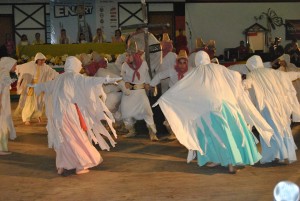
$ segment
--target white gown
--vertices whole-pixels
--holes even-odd
[[[8,151],[7,143],[9,138],[13,141],[16,137],[16,133],[12,119],[11,113],[11,109],[10,94],[11,83],[15,81],[16,80],[11,80],[9,73],[10,70],[16,62],[16,60],[7,57],[3,57],[0,61],[0,90],[1,100],[0,105],[1,103],[0,116],[0,151]]]
[[[59,74],[49,66],[45,64],[39,67],[32,61],[27,63],[17,66],[16,72],[18,76],[17,92],[20,96],[19,103],[15,113],[17,115],[21,114],[23,122],[29,121],[33,118],[38,118],[42,116],[44,105],[44,98],[42,93],[37,97],[35,93],[29,94],[29,87],[26,86],[34,81],[34,79],[38,79],[36,83],[42,83],[53,79]],[[38,76],[37,74],[37,67],[40,71]]]
[[[132,119],[139,120],[145,120],[148,125],[154,125],[153,114],[150,104],[149,100],[146,94],[145,89],[138,89],[136,90],[130,90],[130,94],[129,95],[125,95],[123,94],[121,102],[121,111],[123,119],[125,123],[133,124]],[[140,79],[136,78],[138,77],[136,76],[133,82],[132,80],[134,72],[128,65],[125,61],[122,66],[122,72],[121,74],[123,78],[124,82],[128,82],[134,84],[149,84],[150,82],[150,76],[149,76],[147,63],[144,60],[139,69],[140,70],[138,70],[140,74]]]
[[[271,139],[271,146],[266,146],[264,142],[261,142],[262,148],[262,158],[261,162],[264,163],[270,162],[276,159],[283,160],[287,159],[289,162],[293,162],[297,160],[295,150],[297,149],[292,134],[291,127],[291,121],[290,117],[292,116],[294,122],[300,122],[300,106],[296,96],[296,91],[292,84],[292,81],[300,77],[300,72],[284,72],[264,67],[259,56],[252,56],[247,60],[247,65],[251,72],[247,74],[247,78],[244,82],[245,89],[249,89],[249,93],[257,109],[273,129],[274,130],[274,134]]]
[[[79,74],[81,67],[80,61],[77,62],[69,62],[72,64],[65,65],[65,73],[61,74],[54,80],[39,84],[34,88],[37,95],[44,91],[46,99],[46,113],[48,120],[47,124],[48,138],[48,146],[55,149],[56,153],[56,162],[57,168],[71,169],[75,169],[79,170],[89,168],[98,165],[102,160],[100,155],[91,142],[92,141],[99,145],[102,150],[108,150],[111,148],[103,137],[104,135],[113,147],[116,143],[110,134],[102,124],[101,121],[105,120],[116,138],[116,133],[112,126],[114,119],[112,115],[105,105],[100,99],[99,96],[104,93],[101,85],[105,82],[106,78],[89,77],[85,77]],[[78,67],[78,71],[73,72],[73,66]]]
[[[237,72],[230,71],[223,66],[215,64],[208,64],[206,65],[201,65],[195,68],[179,82],[178,82],[164,94],[159,98],[158,103],[176,136],[179,142],[185,146],[189,151],[187,160],[189,162],[196,157],[195,150],[199,155],[198,165],[202,165],[210,159],[211,162],[217,162],[227,166],[229,162],[234,165],[239,163],[248,164],[253,164],[259,160],[260,156],[256,149],[254,142],[255,137],[251,135],[245,126],[245,122],[258,128],[262,137],[268,145],[273,132],[270,127],[260,115],[244,92],[241,83],[241,77]],[[216,118],[221,118],[225,129],[228,133],[228,126],[237,125],[236,132],[232,132],[236,137],[227,143],[217,136],[223,136],[226,132],[211,126]],[[214,138],[218,148],[214,147],[219,153],[232,155],[234,159],[230,160],[222,159],[217,159],[214,161],[214,157],[219,158],[208,150],[213,144],[206,140],[210,138]],[[227,119],[222,112],[224,108],[229,108],[230,114],[234,116],[226,125]],[[200,141],[199,136],[207,128],[209,132],[206,130]],[[236,150],[235,146],[239,147]],[[230,132],[226,135],[230,135]]]

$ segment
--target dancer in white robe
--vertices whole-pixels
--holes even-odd
[[[255,55],[248,59],[246,63],[247,67],[251,72],[247,74],[247,78],[244,82],[245,89],[249,89],[249,93],[257,109],[273,129],[274,130],[274,134],[270,142],[272,146],[267,146],[265,142],[261,139],[262,155],[261,163],[271,162],[278,159],[280,163],[286,160],[291,163],[297,160],[295,149],[297,149],[292,134],[291,127],[291,115],[294,122],[300,122],[300,106],[296,96],[296,91],[292,84],[292,81],[300,77],[300,72],[283,72],[269,68],[265,68],[260,57]]]
[[[180,50],[179,54],[178,55],[176,59],[175,57],[175,63],[172,62],[173,66],[170,66],[163,71],[157,73],[151,81],[150,84],[151,89],[153,90],[154,86],[155,87],[160,83],[168,78],[168,88],[170,88],[171,87],[185,76],[191,71],[191,68],[189,68],[187,54],[185,50]],[[168,137],[169,140],[173,140],[177,138],[176,137],[173,132],[167,120],[165,120],[163,124],[165,125],[170,135]]]
[[[47,124],[48,136],[48,144],[50,148],[54,148],[56,152],[56,166],[59,174],[62,174],[64,170],[76,169],[76,173],[80,174],[88,172],[88,168],[96,166],[102,162],[102,158],[96,148],[92,145],[91,140],[100,146],[101,149],[110,150],[109,146],[101,135],[104,135],[110,142],[113,147],[116,144],[114,140],[100,121],[105,120],[116,138],[116,133],[112,126],[113,117],[103,102],[98,97],[103,94],[102,83],[112,83],[122,78],[108,78],[86,77],[79,74],[82,67],[80,61],[75,57],[72,56],[67,58],[64,68],[65,72],[53,80],[35,85],[35,90],[36,94],[45,93],[46,103],[46,113],[48,120]]]
[[[134,41],[131,41],[128,49],[127,50],[127,57],[126,62],[124,62],[122,66],[122,70],[121,74],[125,83],[126,88],[130,90],[130,94],[123,94],[121,102],[121,113],[126,129],[130,132],[124,136],[127,137],[134,137],[136,134],[134,127],[136,120],[143,120],[146,122],[149,132],[150,140],[154,141],[158,140],[156,133],[157,132],[155,122],[154,124],[153,114],[148,97],[147,98],[146,90],[149,91],[150,75],[149,77],[148,66],[146,62],[142,60],[141,55],[137,52],[137,47]]]
[[[168,71],[168,69],[173,69],[176,63],[177,54],[173,52],[174,47],[173,46],[173,42],[174,41],[170,40],[168,33],[164,33],[163,36],[161,43],[162,51],[162,62],[160,67],[157,73],[162,73],[160,72]],[[162,94],[167,91],[169,87],[170,79],[169,77],[165,77],[167,78],[163,78],[160,80],[161,86],[161,90]]]
[[[159,98],[158,103],[176,136],[179,142],[185,146],[189,151],[188,158],[188,163],[197,156],[198,165],[202,166],[206,164],[211,167],[220,164],[229,168],[229,173],[236,173],[234,166],[239,165],[253,165],[261,159],[255,144],[256,138],[247,127],[247,123],[257,127],[267,144],[269,143],[272,135],[272,130],[256,109],[244,92],[241,82],[241,78],[240,74],[229,70],[225,67],[217,64],[210,63],[210,59],[207,53],[201,51],[196,54],[196,63],[197,67]],[[246,110],[247,116],[242,115]]]
[[[120,105],[122,97],[122,93],[129,95],[130,91],[130,90],[125,87],[125,84],[123,80],[122,80],[118,82],[118,85],[114,84],[107,84],[103,85],[103,87],[105,94],[101,97],[110,111],[113,115],[115,119],[115,122],[114,127],[119,131],[124,132],[122,117],[120,109]],[[87,75],[89,76],[102,77],[108,77],[108,76],[112,78],[120,77],[120,72],[117,74],[113,73],[115,72],[110,68],[108,68],[108,65],[107,60],[97,53],[96,52],[92,52],[91,57],[91,61],[87,64],[83,66]]]
[[[277,69],[286,72],[300,72],[300,68],[296,67],[295,64],[291,63],[290,60],[290,55],[286,54],[283,54],[282,56],[278,58],[280,65],[281,66]],[[292,82],[297,94],[297,98],[299,103],[300,103],[300,79],[297,79]]]
[[[126,59],[126,54],[128,53],[124,52],[123,54],[119,54],[117,57],[116,62],[115,60],[115,65],[119,71],[120,72],[121,72],[122,66]]]
[[[151,60],[149,68],[151,69],[152,76],[153,76],[158,72],[162,62],[162,53],[160,43],[157,39],[152,33],[148,32],[148,39],[150,62]],[[137,45],[137,49],[142,51],[145,52],[145,44],[144,29],[140,28],[133,34],[129,40],[130,41],[135,41]]]
[[[44,97],[42,93],[38,96],[34,93],[34,89],[26,85],[29,84],[33,84],[42,83],[53,79],[59,74],[49,66],[45,64],[46,57],[42,53],[38,52],[33,61],[17,66],[16,72],[18,76],[17,93],[20,95],[19,103],[14,115],[21,115],[23,122],[25,122],[25,125],[30,125],[31,119],[37,119],[40,123],[44,108]]]
[[[9,57],[2,57],[0,60],[0,155],[6,155],[11,153],[12,152],[8,152],[8,138],[12,139],[13,141],[16,137],[16,133],[12,119],[11,113],[10,92],[11,85],[15,80],[10,79],[10,72],[14,72],[16,68],[16,60]]]

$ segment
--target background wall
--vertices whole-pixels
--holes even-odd
[[[283,18],[283,20],[288,19],[295,19],[300,20],[300,11],[299,13],[300,3],[295,3],[187,3],[185,7],[186,23],[187,21],[186,30],[186,34],[188,39],[189,45],[192,50],[195,46],[195,39],[201,36],[204,42],[212,39],[216,41],[217,55],[223,54],[224,48],[231,48],[239,46],[239,40],[245,40],[244,30],[252,25],[256,22],[253,16],[258,16],[263,12],[267,12],[269,8],[275,11],[278,16]],[[284,26],[276,27],[276,30],[271,33],[273,38],[277,36],[282,37],[282,45],[289,43],[285,39],[285,30]],[[265,17],[261,20],[257,22],[267,28],[267,22]],[[190,38],[189,27],[191,31],[191,40]]]
[[[39,32],[43,41],[47,43],[47,38],[49,22],[48,20],[49,12],[49,5],[44,3],[39,3],[17,4],[10,4],[12,5],[4,4],[0,4],[0,15],[6,15],[11,16],[13,23],[13,32],[15,33],[14,38],[17,45],[20,40],[21,34],[26,34],[31,43],[35,38],[35,33]],[[5,30],[5,27],[1,27],[3,32],[1,32],[0,37],[4,40],[6,32],[11,32]]]
[[[186,26],[185,28],[191,50],[195,47],[195,39],[198,37],[202,37],[205,42],[211,39],[216,40],[217,50],[217,55],[223,54],[224,48],[238,47],[240,40],[245,40],[244,30],[256,22],[253,16],[258,16],[263,12],[267,12],[268,8],[270,8],[276,12],[278,16],[282,17],[284,19],[300,19],[300,2],[282,2],[280,3],[186,3],[184,8],[185,14]],[[15,21],[20,21],[22,17],[25,17],[21,12],[14,12],[12,4],[16,4],[20,3],[21,8],[29,14],[35,10],[33,5],[24,6],[25,0],[1,0],[0,5],[0,15],[5,14],[12,15]],[[33,40],[35,32],[40,32],[43,38],[47,39],[46,35],[51,31],[46,27],[49,27],[49,22],[46,17],[49,16],[49,5],[46,5],[46,9],[45,13],[39,12],[34,14],[32,17],[40,20],[41,19],[46,18],[44,31],[31,26],[31,19],[25,20],[23,26],[31,29],[19,31],[21,33],[26,32],[31,42]],[[183,0],[174,0],[167,3],[160,3],[155,0],[145,0],[149,3],[149,12],[155,12],[160,11],[164,12],[169,11],[174,12],[172,2],[183,2]],[[283,39],[282,44],[284,45],[290,41],[285,41],[285,28],[283,27],[276,27],[276,30],[272,34],[273,38],[278,35]],[[51,2],[48,0],[31,0],[27,2],[42,5]],[[115,0],[118,2],[136,2],[136,8],[140,7],[140,0]],[[267,28],[267,22],[265,18],[257,22]],[[17,43],[20,40],[18,35],[14,35]],[[123,13],[119,13],[121,18],[126,17]],[[100,2],[100,0],[96,0],[96,2]],[[93,34],[95,28],[93,26]],[[4,37],[2,34],[0,37]]]

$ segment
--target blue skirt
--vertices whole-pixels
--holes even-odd
[[[255,141],[255,137],[248,128],[243,118],[240,113],[234,111],[227,103],[223,102],[221,112],[210,112],[207,117],[210,120],[206,120],[201,115],[200,120],[203,129],[197,128],[197,135],[199,142],[204,154],[202,155],[197,150],[197,159],[198,165],[202,166],[209,162],[219,163],[223,166],[228,166],[229,164],[236,165],[253,165],[261,159],[261,156],[257,149]]]
[[[294,141],[291,130],[290,125],[286,125],[284,130],[282,134],[279,132],[270,114],[269,110],[266,106],[262,111],[261,113],[262,115],[270,126],[272,127],[274,131],[274,135],[272,137],[270,141],[271,147],[268,147],[264,141],[264,140],[260,139],[262,150],[262,156],[261,163],[266,163],[271,162],[276,159],[278,159],[282,161],[286,159],[291,163],[297,160],[296,151],[295,151],[297,148]]]

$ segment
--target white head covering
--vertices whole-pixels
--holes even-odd
[[[15,59],[8,57],[2,57],[0,60],[0,84],[8,85],[12,83],[14,81],[10,78],[10,74],[9,73],[11,69],[16,63],[17,61]]]
[[[11,69],[16,63],[17,61],[15,59],[8,57],[3,57],[0,59],[0,63],[1,75],[4,72],[8,73]]]
[[[290,62],[290,55],[286,54],[284,54],[277,59],[282,60],[284,60],[288,65]]]
[[[196,67],[200,65],[204,65],[212,63],[211,62],[209,55],[204,51],[201,50],[197,52],[195,56],[195,61]]]
[[[299,199],[299,188],[295,183],[287,181],[280,181],[275,187],[273,193],[275,201],[298,201]]]
[[[64,71],[66,72],[70,72],[79,73],[82,68],[82,64],[81,61],[74,56],[69,56],[71,57],[67,57],[66,62],[64,66]]]
[[[258,68],[264,68],[264,65],[260,56],[254,55],[248,59],[246,63],[247,68],[251,71]]]
[[[46,57],[40,52],[38,52],[35,56],[34,60],[35,62],[40,59],[40,60],[45,59],[46,61]]]

